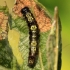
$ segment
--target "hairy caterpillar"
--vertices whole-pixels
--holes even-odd
[[[29,53],[28,62],[28,66],[32,68],[33,67],[35,66],[38,56],[38,52],[39,46],[38,48],[39,36],[39,29],[37,23],[37,22],[34,17],[32,13],[31,12],[28,7],[25,7],[21,9],[21,12],[25,18],[27,23],[28,23],[29,33],[29,41],[30,39],[29,44],[30,47],[29,48]]]

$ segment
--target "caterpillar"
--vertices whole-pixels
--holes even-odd
[[[25,7],[21,9],[21,12],[25,18],[26,21],[29,29],[29,51],[28,62],[28,66],[32,68],[35,66],[37,61],[39,49],[38,45],[39,39],[39,29],[37,23],[37,22],[34,17],[32,13],[31,12],[28,7]]]

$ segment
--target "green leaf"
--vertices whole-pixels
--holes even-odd
[[[7,36],[5,39],[0,40],[0,70],[12,70],[12,68],[14,65],[14,63],[12,67],[13,57],[14,56],[10,45],[8,39],[8,33]],[[0,6],[0,12],[3,12],[5,16],[6,15],[7,15],[9,19],[8,20],[9,25],[11,22],[9,22],[13,19],[10,18],[9,10],[7,6]],[[9,32],[9,28],[7,31]],[[16,65],[17,66],[18,66],[17,62]],[[8,24],[7,27],[9,27]],[[0,25],[0,27],[1,27],[1,26]]]

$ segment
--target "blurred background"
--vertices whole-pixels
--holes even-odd
[[[70,34],[70,29],[69,31],[70,27],[70,0],[37,0],[44,5],[48,10],[53,17],[54,11],[54,7],[57,6],[58,6],[60,19],[61,19],[62,29],[62,69],[60,70],[70,70],[70,66],[69,68],[70,64],[70,36],[69,38]],[[12,9],[12,8],[15,2],[15,0],[0,0],[0,5],[5,5],[4,1],[6,1],[10,11],[11,13]]]

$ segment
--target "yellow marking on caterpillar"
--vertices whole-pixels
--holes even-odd
[[[32,55],[35,54],[36,50],[36,47],[31,47]]]
[[[33,61],[31,60],[28,61],[30,62],[28,63],[33,64]]]
[[[37,31],[32,31],[34,33]]]
[[[33,35],[32,34],[32,38],[35,38],[37,36]]]
[[[34,53],[36,51],[36,47],[33,47],[31,48]]]
[[[32,25],[31,28],[31,30],[36,30],[37,29],[36,25]]]
[[[37,42],[36,41],[32,41],[31,44],[31,46],[35,47],[37,44]]]
[[[33,16],[32,18],[31,13],[27,12],[29,13],[26,13],[26,17],[27,17],[29,22],[31,23],[33,20]]]

